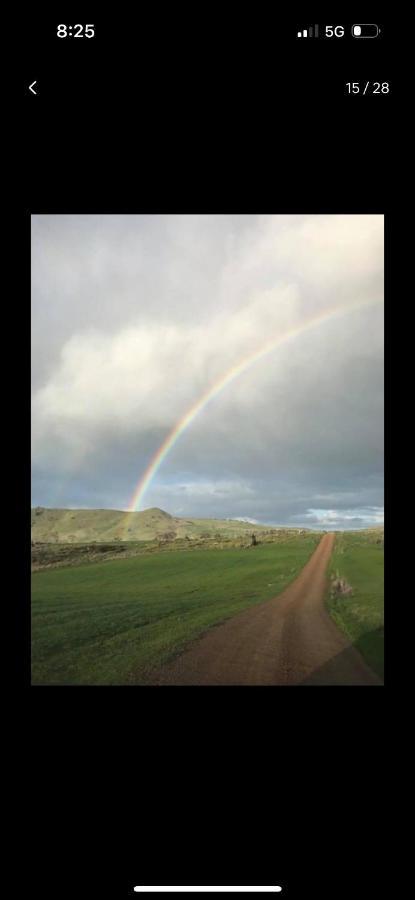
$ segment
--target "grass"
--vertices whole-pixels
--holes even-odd
[[[379,531],[375,533],[365,532],[344,533],[337,536],[331,563],[331,573],[346,579],[353,591],[349,594],[341,594],[329,597],[327,602],[331,614],[339,627],[351,640],[374,671],[383,679],[384,669],[384,570],[383,534]]]
[[[275,544],[265,544],[249,549],[175,551],[36,572],[32,574],[32,684],[125,684],[144,683],[150,670],[161,665],[182,650],[187,643],[210,627],[248,607],[277,595],[294,579],[315,548],[320,536],[309,534]]]

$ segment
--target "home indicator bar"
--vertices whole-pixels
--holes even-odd
[[[268,893],[281,892],[283,887],[276,885],[272,886],[135,886],[133,891],[144,893],[252,893]]]

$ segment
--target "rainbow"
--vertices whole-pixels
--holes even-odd
[[[308,318],[299,325],[269,340],[259,348],[232,366],[219,376],[186,411],[173,427],[159,446],[138,482],[126,511],[126,516],[142,506],[144,496],[156,474],[164,461],[181,436],[205,407],[238,377],[284,343],[295,338],[329,320],[363,308],[378,303],[377,299],[327,309],[315,316]]]

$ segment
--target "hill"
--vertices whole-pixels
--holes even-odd
[[[186,540],[224,538],[236,538],[250,535],[254,532],[260,534],[277,534],[279,529],[264,525],[259,525],[244,521],[225,519],[196,519],[175,517],[161,509],[153,508],[138,512],[125,512],[116,510],[72,509],[57,509],[38,507],[31,510],[31,523],[32,543],[71,543],[75,544],[123,541],[147,541],[156,540],[169,542],[178,539]],[[306,529],[287,529],[295,533],[299,532],[304,533]]]

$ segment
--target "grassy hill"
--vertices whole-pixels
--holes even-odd
[[[116,510],[72,509],[56,509],[37,507],[31,510],[31,521],[32,541],[36,543],[58,543],[81,544],[98,542],[111,543],[118,541],[172,541],[178,539],[214,539],[218,537],[235,538],[247,536],[253,532],[271,535],[280,529],[233,520],[178,518],[156,507],[139,512],[126,512]],[[304,533],[304,529],[291,529],[291,531]]]

